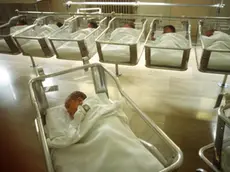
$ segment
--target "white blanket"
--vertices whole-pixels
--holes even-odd
[[[79,46],[77,41],[74,42],[70,41],[65,43],[56,49],[59,55],[59,58],[71,60],[81,60],[82,58]],[[70,35],[70,39],[77,40],[79,40],[83,39],[93,31],[96,29],[90,28],[85,28],[87,29],[82,29],[75,32]],[[95,42],[93,41],[90,43],[95,44]],[[86,46],[93,47],[89,45],[88,45]]]
[[[208,36],[204,36],[204,34],[202,37],[204,45],[206,49],[217,49],[226,50],[230,50],[230,35],[227,34],[223,32],[219,31],[215,31],[213,35],[209,37]]]
[[[154,171],[156,172],[162,169],[163,167],[159,161],[146,149],[144,147],[132,132],[127,123],[127,119],[124,113],[119,108],[119,103],[109,104],[104,104],[96,97],[86,98],[82,107],[77,111],[71,124],[69,132],[62,136],[47,140],[50,147],[56,147],[52,152],[52,156],[54,167],[57,172],[107,172],[111,171],[116,172],[150,172]],[[80,114],[82,114],[81,118],[79,121]],[[88,108],[84,108],[87,104]]]
[[[102,49],[103,57],[105,61],[114,62],[130,62],[130,49],[128,45],[127,46],[117,45],[107,44],[109,45],[105,45]],[[141,31],[142,30],[139,30],[131,28],[127,28],[123,27],[125,28],[118,28],[114,30],[111,34],[109,41],[112,42],[121,43],[125,43],[134,44],[137,40],[140,35]],[[144,39],[145,38],[141,38],[142,43]]]
[[[215,31],[213,35],[209,37],[205,36],[202,36],[204,47],[209,50],[225,50],[230,51],[230,35],[227,34],[219,31]],[[229,70],[230,68],[230,53],[226,53],[212,52],[210,58],[208,66],[208,68],[219,70]]]
[[[174,67],[178,67],[181,65],[183,53],[183,50],[177,50],[163,49],[159,49],[151,48],[151,64],[160,65],[166,65]],[[156,38],[156,40],[154,41],[150,41],[146,44],[148,45],[156,47],[171,48],[178,48],[185,49],[189,48],[189,42],[182,33],[165,33]]]
[[[24,35],[26,36],[44,37],[45,37],[46,44],[47,44],[50,50],[52,50],[52,48],[48,39],[47,38],[51,33],[61,28],[53,24],[48,24],[50,25],[43,25],[42,27],[38,26],[37,26],[33,32],[32,31],[28,31],[31,33],[29,33],[30,35],[26,32],[24,33],[28,35]],[[43,57],[45,56],[44,52],[43,52],[41,47],[38,41],[36,40],[27,40],[27,43],[21,45],[22,49],[26,52],[25,53],[32,56]]]

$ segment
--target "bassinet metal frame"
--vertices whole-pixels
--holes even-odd
[[[51,15],[49,16],[44,16],[37,18],[33,24],[29,26],[24,29],[20,30],[17,34],[14,35],[14,38],[23,55],[29,56],[33,56],[34,55],[27,54],[23,49],[20,43],[19,42],[20,39],[34,40],[38,42],[41,48],[41,50],[44,54],[44,56],[45,58],[52,57],[54,54],[52,50],[49,47],[45,39],[47,38],[43,36],[35,37],[37,36],[21,36],[19,35],[30,30],[41,24],[42,24],[46,23],[49,18],[53,18],[56,17]],[[64,23],[62,27],[69,23],[69,18],[65,20]],[[73,16],[69,16],[70,18]]]
[[[118,76],[120,75],[118,70],[118,65],[132,65],[130,66],[136,65],[139,61],[141,57],[142,53],[144,49],[144,46],[143,46],[138,53],[138,42],[139,44],[142,36],[146,36],[146,33],[147,19],[141,16],[142,15],[137,16],[123,15],[118,16],[113,14],[111,15],[114,16],[110,21],[107,28],[97,37],[96,42],[99,57],[99,61],[103,63],[106,63],[115,64],[116,74]],[[143,19],[143,23],[141,31],[138,38],[137,38],[136,42],[131,44],[127,43],[120,43],[109,41],[100,40],[101,37],[106,35],[107,32],[113,27],[113,23],[120,19]],[[103,57],[103,50],[102,46],[103,44],[112,45],[124,46],[129,47],[129,57],[130,61],[128,62],[117,62],[106,60]]]
[[[214,143],[209,144],[203,147],[199,150],[199,155],[200,157],[213,171],[218,172],[223,172],[221,168],[221,161],[222,155],[223,143],[230,142],[230,139],[228,139],[224,140],[224,135],[225,127],[226,127],[230,128],[230,119],[226,117],[225,113],[224,112],[224,106],[221,106],[218,110],[218,116],[216,132],[216,137]],[[205,152],[211,149],[214,151],[213,156],[213,162],[212,162],[205,156]]]
[[[224,21],[230,21],[230,18],[225,18],[227,19],[217,19],[214,21],[211,19],[204,19],[199,21],[198,24],[197,34],[196,45],[195,49],[197,65],[198,69],[200,72],[209,73],[226,74],[230,74],[230,68],[229,70],[225,70],[219,69],[220,70],[212,69],[208,68],[208,64],[211,56],[211,53],[215,52],[222,53],[229,53],[230,55],[230,51],[213,49],[214,50],[207,49],[204,45],[204,43],[202,37],[203,28],[204,22],[216,22],[219,26],[217,27],[224,27],[226,26],[222,25]],[[200,61],[200,63],[198,57],[197,48],[202,48],[203,53],[202,54]],[[230,30],[230,24],[229,27],[229,32]],[[200,46],[199,44],[200,42]]]
[[[153,19],[153,20],[150,25],[150,29],[151,28],[146,39],[145,46],[145,56],[146,64],[145,62],[146,67],[151,68],[159,68],[168,69],[172,70],[172,69],[184,71],[187,70],[188,66],[189,56],[190,58],[190,52],[192,47],[191,36],[191,25],[189,21],[190,20],[185,19],[183,19],[183,17],[180,19],[173,19],[176,20],[181,21],[181,25],[182,23],[186,32],[186,37],[189,42],[189,47],[187,48],[180,48],[162,47],[148,45],[148,41],[151,40],[152,33],[153,33],[156,31],[157,27],[162,20],[169,20],[169,18],[163,18]],[[155,51],[153,49],[159,50],[157,49],[172,50],[183,51],[182,57],[181,58],[181,62],[180,66],[176,67],[169,64],[167,65],[163,65],[155,64],[151,63],[151,51]]]
[[[29,81],[29,87],[31,99],[34,106],[36,110],[36,114],[35,123],[39,139],[41,143],[44,154],[47,170],[49,172],[54,172],[50,152],[47,144],[43,126],[43,121],[45,116],[46,110],[49,106],[45,94],[44,89],[41,84],[44,79],[62,75],[80,70],[91,69],[95,91],[95,93],[106,93],[109,97],[108,93],[108,89],[106,79],[106,73],[114,81],[118,90],[121,95],[128,103],[138,114],[143,120],[152,130],[156,132],[159,137],[164,140],[167,145],[175,154],[175,156],[171,157],[171,164],[164,163],[164,158],[163,160],[161,154],[155,147],[155,146],[148,143],[144,141],[141,141],[145,147],[153,153],[156,158],[165,165],[169,165],[159,172],[167,172],[177,170],[181,165],[183,161],[183,154],[179,147],[151,120],[148,116],[141,111],[133,101],[133,100],[128,97],[121,87],[118,79],[109,71],[100,64],[94,63],[96,64],[89,64],[84,66],[78,67],[73,68],[55,73],[42,76],[34,78]],[[97,72],[100,75],[96,75]]]
[[[15,35],[15,33],[10,33],[7,35],[1,34],[0,37],[1,38],[3,38],[8,46],[10,50],[10,52],[2,52],[0,53],[11,54],[19,54],[21,52],[13,38],[13,35]],[[15,16],[11,18],[8,22],[0,26],[0,33],[1,33],[4,31],[2,30],[7,28],[10,29],[10,27],[15,26],[17,20],[18,22],[20,19],[26,17],[23,15],[17,15],[19,16]]]
[[[230,21],[230,17],[226,17],[222,18],[218,17],[216,18],[205,18],[199,21],[198,22],[197,34],[195,50],[196,61],[198,70],[201,72],[207,73],[224,74],[224,77],[222,82],[217,84],[221,87],[221,89],[217,99],[214,108],[219,107],[223,97],[223,92],[225,87],[227,87],[227,84],[226,84],[229,73],[230,75],[230,70],[225,70],[219,69],[221,70],[212,69],[208,68],[209,61],[211,57],[211,53],[215,52],[220,53],[229,53],[230,56],[230,49],[229,51],[223,50],[212,50],[205,48],[204,43],[202,38],[203,28],[204,22],[213,22],[217,23],[219,28],[224,27],[226,27],[225,21]],[[198,48],[201,48],[202,52],[202,54],[199,63],[198,52]],[[230,24],[229,27],[229,32],[230,30]],[[200,46],[199,44],[200,42]]]
[[[61,28],[63,29],[55,33],[48,37],[49,40],[54,51],[56,55],[56,58],[61,59],[66,59],[60,57],[58,51],[55,46],[54,43],[54,41],[64,41],[68,42],[69,41],[73,42],[77,42],[79,47],[82,59],[84,64],[88,63],[88,60],[93,57],[96,53],[96,52],[91,54],[90,56],[90,51],[93,51],[89,49],[87,44],[90,39],[96,34],[97,35],[99,35],[99,33],[103,27],[104,24],[107,25],[106,23],[108,19],[106,16],[105,18],[104,18],[100,20],[98,28],[93,31],[89,34],[87,35],[82,39],[68,39],[58,38],[54,38],[54,34],[55,35],[59,33],[66,28]],[[81,18],[90,17],[92,16],[88,14],[86,15],[88,16],[76,16],[76,20]],[[98,17],[96,16],[94,15],[94,17]],[[99,14],[98,16],[100,16]],[[96,44],[95,45],[96,47]]]

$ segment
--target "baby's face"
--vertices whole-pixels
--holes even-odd
[[[71,118],[73,119],[74,117],[75,112],[78,110],[78,106],[81,105],[82,105],[83,101],[83,99],[81,98],[76,99],[78,100],[69,100],[67,104],[66,102],[66,108]]]
[[[128,28],[132,28],[129,24],[125,24],[124,27]]]
[[[89,22],[88,24],[88,28],[93,28],[91,24]]]
[[[173,31],[168,27],[167,27],[163,29],[163,33],[172,33]]]
[[[213,30],[209,30],[205,32],[205,35],[209,37],[213,35],[214,31]]]

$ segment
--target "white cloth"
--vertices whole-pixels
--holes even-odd
[[[55,147],[57,148],[52,150],[52,156],[55,172],[106,172],[110,171],[117,172],[146,172],[159,171],[164,168],[161,163],[144,147],[130,129],[127,123],[127,118],[124,113],[119,109],[119,103],[109,104],[105,104],[97,97],[89,97],[84,102],[82,106],[87,105],[91,109],[78,111],[75,115],[79,115],[81,113],[85,113],[84,118],[80,124],[75,125],[73,120],[71,123],[72,126],[77,127],[76,131],[70,130],[68,134],[62,137],[62,139],[47,139],[48,143],[50,147]]]
[[[79,46],[77,41],[74,42],[70,41],[65,43],[56,49],[59,55],[59,58],[73,60],[81,60],[82,58]],[[83,39],[93,31],[96,29],[90,28],[85,28],[87,29],[82,29],[75,32],[71,34],[70,35],[70,39],[76,40],[80,40]],[[91,43],[94,44],[94,42]],[[86,45],[89,46],[91,45]]]
[[[183,54],[183,50],[179,50],[161,49],[151,48],[151,64],[160,65],[167,65],[175,67],[179,67],[181,65]],[[156,40],[154,41],[148,41],[147,45],[154,46],[154,47],[173,48],[178,48],[185,49],[189,48],[189,41],[186,39],[184,34],[180,33],[165,33],[156,38]]]
[[[215,31],[212,36],[208,37],[209,36],[205,36],[203,35],[202,37],[205,48],[210,49],[217,49],[226,50],[230,50],[230,35],[227,34],[223,32],[219,31]]]
[[[51,139],[53,139],[62,135],[65,135],[65,132],[67,131],[63,130],[63,129],[67,128],[69,123],[71,122],[71,120],[68,113],[65,108],[64,105],[59,105],[61,106],[58,106],[51,108],[47,110],[46,119],[46,126],[47,136]]]
[[[225,50],[230,51],[230,35],[227,34],[219,31],[215,31],[213,35],[209,37],[205,36],[202,36],[203,41],[205,49],[212,50]],[[210,60],[209,61],[208,68],[212,69],[221,70],[230,70],[230,53],[221,52],[223,53],[217,52],[211,52]]]
[[[102,51],[103,57],[105,61],[114,62],[130,62],[130,47],[127,45],[118,45],[106,44],[102,49]],[[114,30],[111,34],[109,41],[112,42],[121,43],[125,43],[134,44],[137,40],[140,35],[141,31],[142,30],[139,30],[131,28],[127,28],[123,27],[125,28],[118,28]],[[144,39],[145,38],[141,38],[142,43]]]

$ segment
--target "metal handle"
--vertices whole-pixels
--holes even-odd
[[[96,14],[101,14],[102,12],[101,8],[79,8],[78,10],[77,8],[77,13],[80,14],[87,14],[85,13],[90,14],[88,13],[93,14],[91,13]],[[93,12],[89,13],[91,12],[89,11],[95,11]]]

